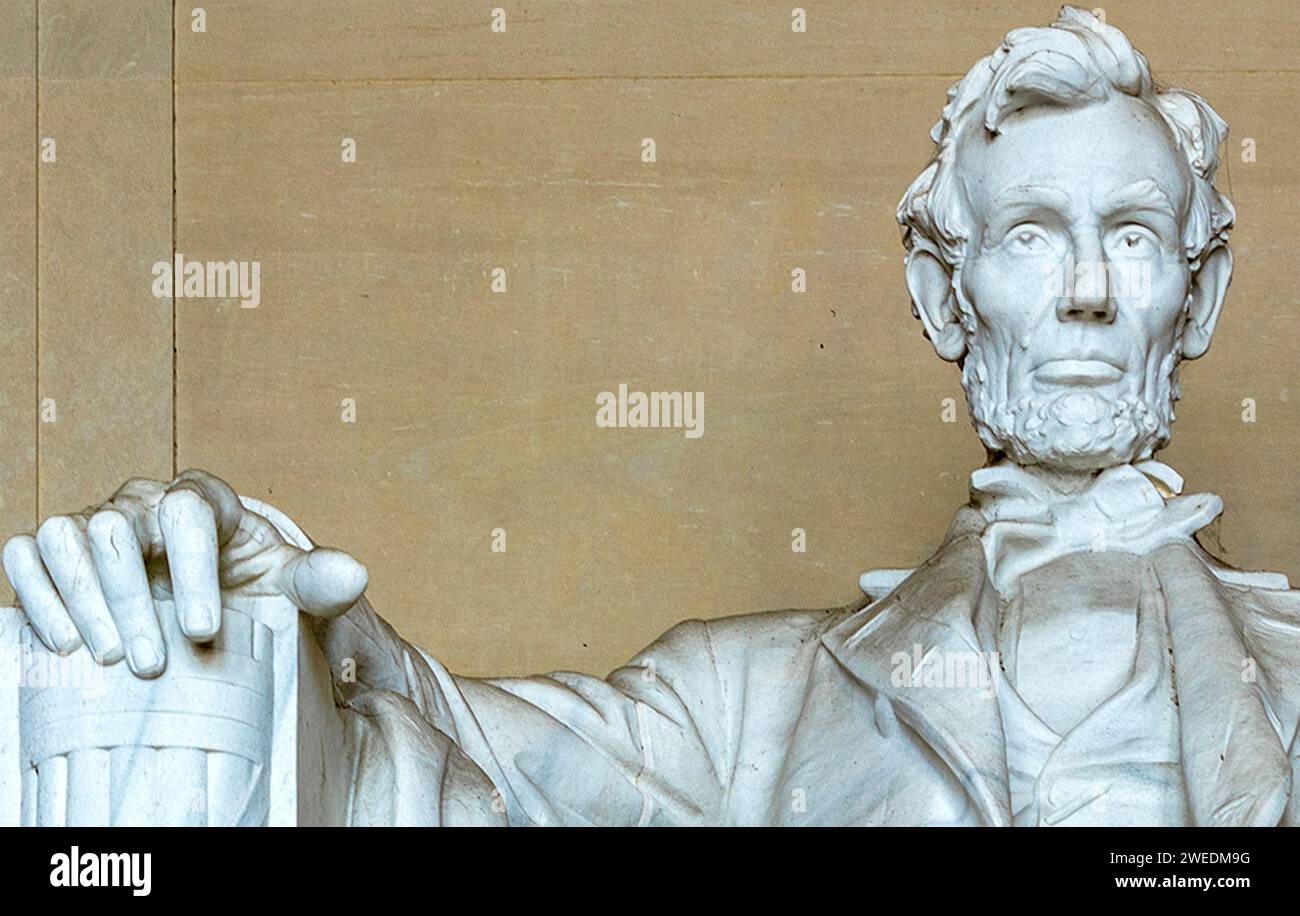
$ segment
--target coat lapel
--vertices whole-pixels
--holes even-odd
[[[976,632],[980,622],[996,619],[998,597],[987,577],[984,551],[977,536],[967,533],[951,538],[939,552],[886,597],[848,617],[821,637],[826,648],[853,677],[891,702],[896,715],[930,745],[956,776],[987,824],[1005,827],[1011,823],[1005,742],[996,696],[1001,672],[998,660],[983,649]],[[983,666],[977,682],[935,684],[924,676],[927,671],[971,672],[974,665]]]
[[[1165,606],[1175,667],[1175,683],[1180,705],[1182,759],[1187,789],[1198,826],[1276,826],[1287,808],[1292,786],[1291,764],[1280,739],[1265,678],[1242,676],[1250,657],[1230,595],[1189,545],[1173,544],[1155,551],[1150,558]]]
[[[1005,740],[996,694],[970,686],[927,686],[923,677],[906,677],[914,662],[900,666],[900,659],[924,658],[923,666],[975,653],[997,689],[1002,688],[1000,661],[984,647],[994,647],[1000,597],[989,578],[977,517],[959,514],[943,548],[888,595],[845,618],[822,636],[822,643],[843,668],[866,687],[889,701],[897,716],[924,740],[954,773],[987,824],[1002,826],[1011,823]],[[1183,772],[1197,824],[1273,825],[1283,818],[1292,790],[1292,765],[1282,741],[1294,731],[1294,723],[1275,723],[1277,713],[1290,714],[1300,701],[1272,694],[1281,686],[1268,670],[1279,665],[1290,672],[1295,653],[1287,650],[1279,663],[1270,665],[1271,627],[1247,625],[1240,597],[1226,588],[1190,543],[1180,542],[1155,549],[1148,556],[1169,630],[1180,719]],[[1257,682],[1242,678],[1243,663],[1259,657],[1264,673]],[[1293,754],[1300,760],[1299,736]]]

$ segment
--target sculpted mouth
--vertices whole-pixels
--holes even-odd
[[[1123,376],[1123,368],[1103,359],[1054,359],[1043,362],[1034,369],[1034,378],[1044,383],[1058,385],[1102,385],[1117,381]]]

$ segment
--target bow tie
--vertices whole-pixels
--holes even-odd
[[[1192,540],[1194,533],[1212,522],[1223,511],[1222,499],[1210,493],[1180,496],[1183,481],[1172,468],[1152,460],[1107,469],[1083,486],[1068,492],[1055,487],[1045,475],[1008,462],[975,471],[971,477],[972,505],[989,521],[981,534],[990,579],[1001,594],[1010,595],[1021,575],[1071,553],[1115,551],[1144,555],[1167,543]]]

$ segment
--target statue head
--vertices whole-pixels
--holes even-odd
[[[978,62],[953,88],[933,134],[936,156],[910,186],[897,209],[907,253],[906,276],[914,310],[939,356],[960,365],[972,421],[991,456],[1062,471],[1090,471],[1146,458],[1169,443],[1180,361],[1206,353],[1233,270],[1227,238],[1235,210],[1213,184],[1227,125],[1201,97],[1180,89],[1156,89],[1147,62],[1121,32],[1082,10],[1066,6],[1051,27],[1012,30],[996,52]]]

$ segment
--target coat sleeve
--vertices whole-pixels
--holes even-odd
[[[350,821],[360,824],[659,825],[717,823],[722,819],[726,719],[708,627],[702,620],[681,623],[606,679],[565,672],[533,677],[480,679],[454,676],[432,656],[402,640],[363,598],[348,613],[333,621],[315,621],[315,631],[333,672],[339,702],[348,712],[356,748]],[[301,547],[311,544],[296,526],[271,507],[245,499]]]

